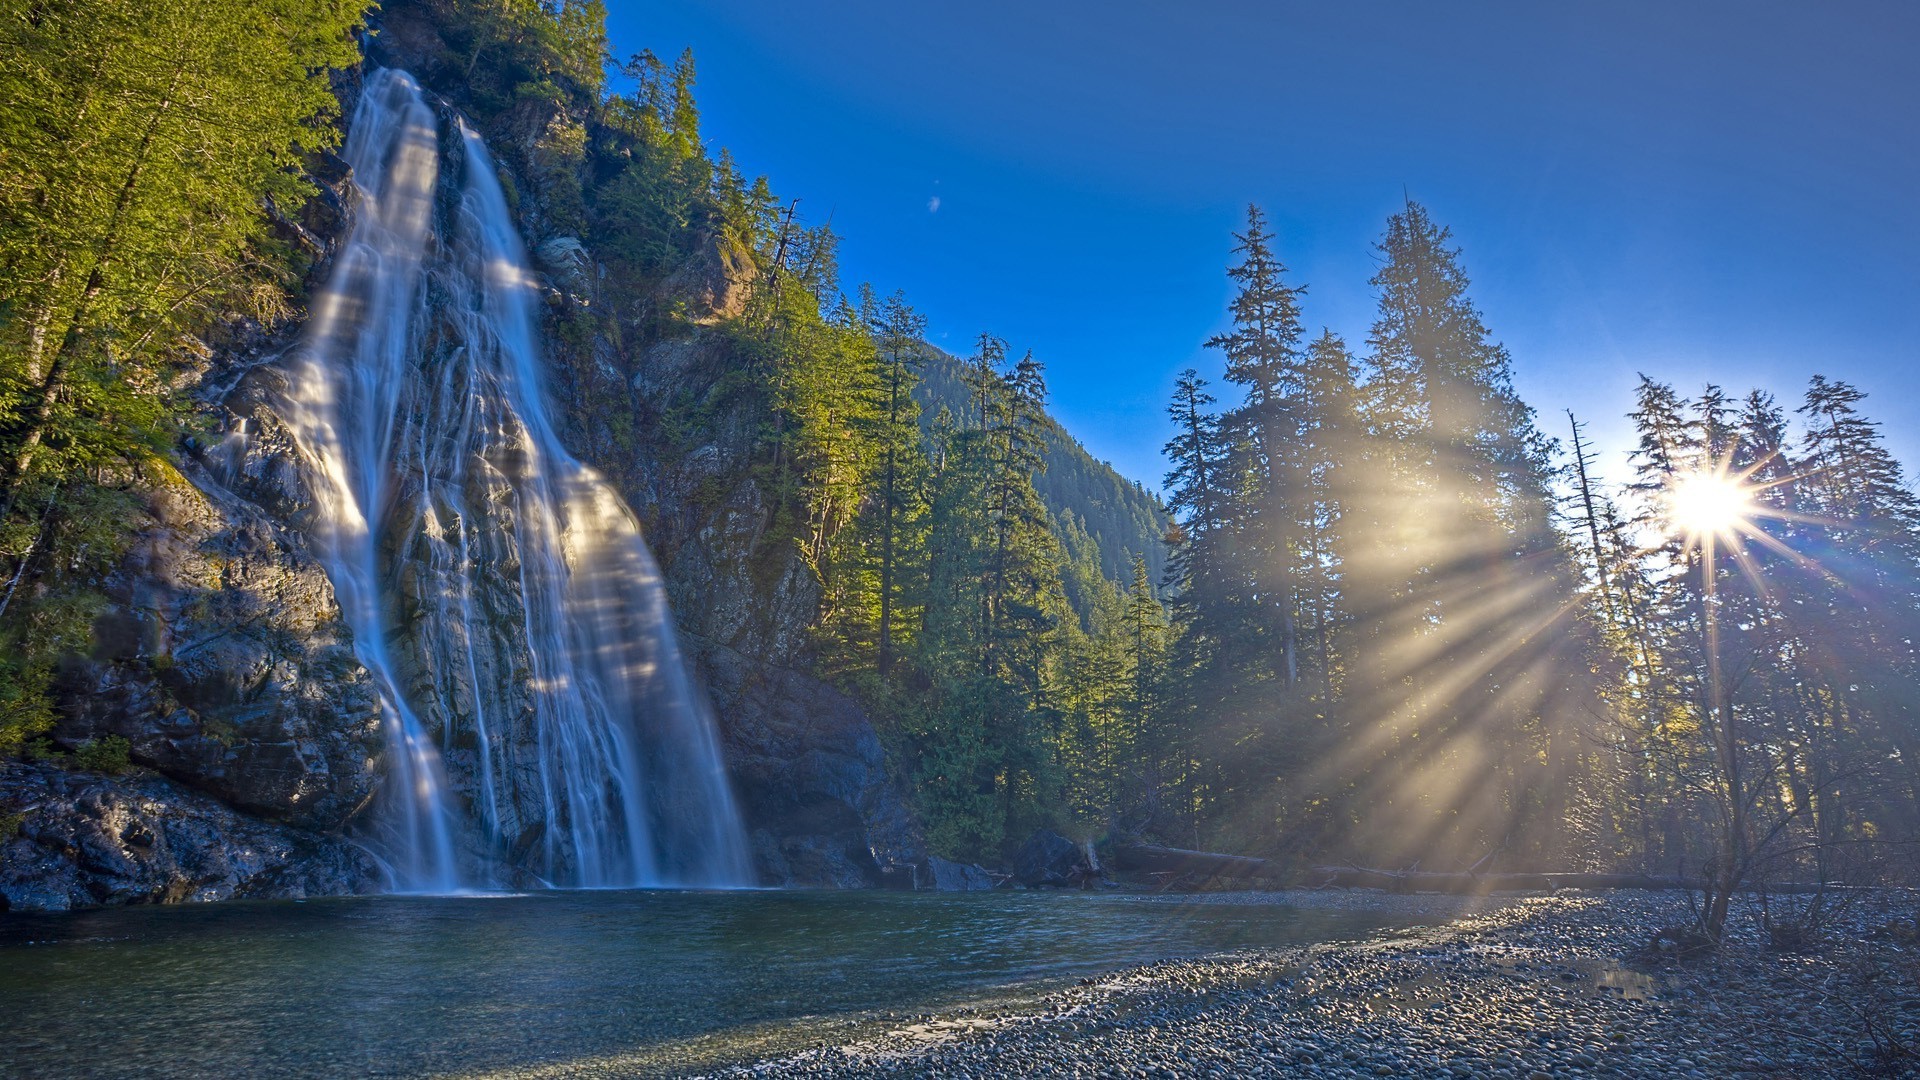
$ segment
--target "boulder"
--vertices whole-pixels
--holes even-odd
[[[59,911],[110,904],[189,902],[249,898],[291,898],[375,891],[385,882],[379,864],[364,850],[341,837],[260,821],[145,770],[120,776],[65,771],[52,765],[0,763],[0,911]]]
[[[959,892],[991,890],[999,884],[992,874],[978,865],[957,863],[935,856],[929,856],[925,863],[926,878],[932,888],[939,891]]]
[[[1043,829],[1035,832],[1016,854],[1013,861],[1014,879],[1026,887],[1046,887],[1083,886],[1097,876],[1097,870],[1090,862],[1083,846],[1055,832]]]
[[[705,240],[692,256],[659,285],[657,301],[664,310],[681,312],[688,321],[697,325],[713,325],[738,316],[745,311],[758,272],[749,253],[738,245],[716,236]]]

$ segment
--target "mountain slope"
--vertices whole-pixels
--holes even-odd
[[[1110,464],[1095,458],[1061,425],[1049,416],[1044,472],[1035,478],[1035,486],[1046,505],[1070,559],[1078,559],[1089,540],[1104,576],[1123,587],[1131,582],[1133,559],[1145,558],[1152,581],[1159,582],[1166,559],[1164,538],[1169,522],[1159,499],[1141,484],[1121,476]],[[957,414],[965,410],[968,394],[962,375],[964,361],[929,344],[916,395],[923,406],[923,423],[930,425],[943,407]]]

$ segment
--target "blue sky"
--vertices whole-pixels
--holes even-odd
[[[1249,200],[1268,209],[1295,282],[1305,282],[1308,329],[1330,326],[1360,349],[1373,313],[1371,242],[1407,193],[1453,228],[1488,325],[1512,350],[1518,386],[1550,434],[1562,435],[1572,407],[1603,441],[1605,476],[1624,478],[1625,419],[1637,370],[1693,390],[1710,379],[1738,391],[1757,385],[1793,401],[1814,372],[1855,382],[1910,468],[1920,456],[1920,3],[1125,3],[777,2],[766,0],[611,1],[614,53],[696,51],[705,137],[841,234],[844,279],[903,291],[930,319],[935,342],[961,354],[986,330],[1047,362],[1055,412],[1097,457],[1158,488],[1167,396],[1182,367],[1217,377],[1220,361],[1200,344],[1223,325],[1229,245]]]

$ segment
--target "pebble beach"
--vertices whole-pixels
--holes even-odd
[[[1539,1080],[1562,1077],[1780,1077],[1920,1075],[1920,945],[1914,944],[1915,897],[1902,892],[1855,893],[1810,946],[1791,953],[1770,948],[1752,900],[1738,901],[1727,942],[1715,955],[1684,960],[1649,949],[1656,930],[1691,921],[1683,896],[1635,892],[1461,898],[1298,890],[1139,899],[1140,903],[1268,903],[1390,911],[1423,924],[1362,941],[1174,960],[1118,971],[1008,1007],[985,1005],[911,1017],[879,1034],[841,1045],[825,1045],[715,1074],[736,1077],[943,1076],[1149,1077],[1261,1075],[1338,1078],[1415,1076]]]

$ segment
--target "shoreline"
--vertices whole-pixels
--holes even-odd
[[[718,1077],[957,1076],[1485,1076],[1526,1080],[1554,1077],[1800,1077],[1825,1074],[1908,1075],[1920,1061],[1889,1046],[1920,1047],[1920,947],[1909,934],[1916,908],[1912,894],[1880,891],[1855,897],[1812,951],[1782,954],[1764,947],[1752,898],[1737,900],[1727,945],[1716,955],[1688,961],[1635,957],[1660,928],[1686,924],[1689,909],[1680,895],[1640,892],[1463,897],[1289,890],[1139,898],[1140,903],[1250,903],[1391,913],[1444,921],[1344,942],[1169,960],[1122,969],[1038,997],[1023,1007],[989,1006],[928,1015],[872,1037],[713,1071]]]

